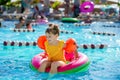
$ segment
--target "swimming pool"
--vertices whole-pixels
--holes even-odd
[[[90,66],[88,71],[83,73],[65,74],[58,74],[52,77],[51,80],[96,80],[119,80],[120,78],[120,40],[119,29],[119,25],[116,23],[111,24],[112,25],[118,26],[117,28],[109,27],[105,27],[102,25],[110,24],[105,22],[99,22],[92,24],[90,25],[92,26],[75,26],[74,24],[70,23],[62,23],[58,21],[50,21],[60,25],[60,29],[64,31],[71,32],[73,33],[61,33],[59,38],[65,40],[66,40],[71,37],[76,39],[78,45],[85,44],[107,44],[108,46],[107,48],[101,49],[86,49],[78,48],[78,51],[83,53],[87,55],[89,58],[91,62]],[[0,80],[43,80],[47,78],[49,74],[45,73],[40,73],[32,71],[29,67],[29,64],[34,55],[38,54],[39,53],[43,51],[36,46],[3,46],[3,41],[22,41],[20,42],[26,41],[30,42],[31,41],[36,41],[39,36],[42,35],[43,35],[47,25],[46,24],[42,25],[34,25],[33,27],[35,30],[35,32],[15,32],[10,29],[13,28],[14,28],[14,23],[15,25],[16,21],[4,21],[3,24],[7,26],[4,28],[0,28]],[[98,32],[111,32],[116,34],[115,36],[105,35],[99,35],[90,33],[93,31]]]

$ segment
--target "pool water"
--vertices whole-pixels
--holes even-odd
[[[60,25],[60,29],[64,31],[72,32],[74,33],[61,33],[59,39],[66,40],[69,38],[73,38],[76,39],[78,46],[82,44],[107,44],[108,46],[107,48],[101,49],[86,49],[78,48],[78,51],[83,53],[87,55],[89,58],[91,63],[90,64],[88,71],[81,73],[80,72],[71,74],[57,74],[48,79],[53,80],[98,80],[119,80],[120,78],[120,41],[119,28],[118,23],[113,23],[112,25],[118,25],[117,29],[115,28],[107,27],[103,27],[100,25],[105,24],[111,25],[112,24],[107,23],[103,22],[97,22],[90,25],[92,26],[76,26],[72,23],[62,23],[59,21],[50,21]],[[39,36],[44,34],[45,29],[47,28],[47,24],[41,25],[34,25],[33,27],[35,30],[35,32],[12,32],[14,31],[10,30],[14,28],[14,24],[18,22],[16,21],[4,21],[1,23],[7,27],[1,28],[0,29],[0,80],[48,80],[46,79],[50,76],[49,75],[48,73],[42,73],[36,72],[30,69],[29,64],[32,58],[37,54],[44,51],[35,46],[20,46],[22,47],[16,46],[3,46],[3,41],[19,41],[23,42],[24,41],[28,42],[32,41],[36,41]],[[113,32],[117,35],[113,36],[101,35],[97,35],[91,34],[91,31],[97,31],[101,32],[103,31],[109,32]]]

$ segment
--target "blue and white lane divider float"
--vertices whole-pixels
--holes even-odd
[[[3,44],[5,46],[36,46],[38,44],[35,42],[26,42],[14,41],[4,41]]]
[[[102,35],[111,36],[115,36],[117,34],[113,33],[103,32],[93,32],[95,31],[91,32],[92,34],[97,35]]]
[[[74,23],[74,26],[80,27],[81,26],[91,26],[91,23]]]
[[[78,48],[83,49],[101,49],[108,48],[108,45],[106,44],[80,44],[82,45],[78,46]]]
[[[10,29],[14,32],[35,32],[37,30],[33,29],[29,30],[27,29]],[[66,34],[73,34],[73,32],[71,31],[62,30],[59,32]]]
[[[27,42],[13,41],[3,41],[3,45],[6,46],[37,46],[37,42]],[[82,44],[77,46],[79,47],[77,48],[84,49],[101,49],[108,48],[108,45],[106,44]]]
[[[120,28],[120,25],[102,25],[102,27],[113,28]]]
[[[26,29],[10,29],[14,32],[35,32],[35,29],[30,29],[32,30]]]

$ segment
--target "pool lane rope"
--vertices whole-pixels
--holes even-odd
[[[90,23],[74,23],[74,26],[79,26],[77,27],[84,26],[90,26],[92,24]]]
[[[101,32],[91,32],[92,34],[97,35],[102,35],[111,36],[115,36],[117,34],[113,33]]]
[[[14,32],[35,32],[35,29],[27,30],[29,29],[10,29]],[[73,34],[73,32],[71,31],[62,30],[59,32],[66,34]]]
[[[80,44],[82,45],[78,46],[78,48],[83,49],[101,49],[108,48],[108,45],[106,44]]]
[[[104,27],[108,27],[111,28],[109,27],[114,28],[120,28],[120,26],[118,25],[101,25]]]
[[[14,32],[35,32],[35,29],[30,29],[32,30],[26,29],[10,29]]]
[[[35,42],[26,42],[14,41],[4,41],[3,44],[5,46],[36,46],[38,44]]]
[[[72,31],[68,31],[62,30],[59,32],[66,34],[73,34],[73,32]]]
[[[27,42],[13,41],[4,41],[3,44],[5,46],[37,46],[37,42]],[[78,46],[78,48],[83,49],[103,49],[108,47],[108,45],[104,44],[82,44]]]

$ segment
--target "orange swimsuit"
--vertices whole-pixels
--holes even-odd
[[[66,62],[64,55],[64,49],[63,51],[64,41],[59,41],[57,45],[49,45],[48,41],[46,41],[45,44],[46,53],[48,54],[48,60],[53,61],[61,61]]]

